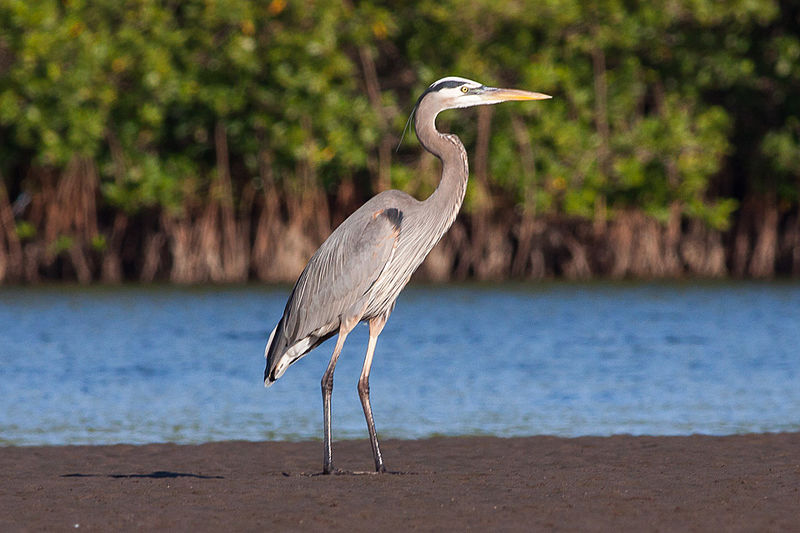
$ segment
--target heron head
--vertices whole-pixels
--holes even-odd
[[[407,129],[416,116],[418,119],[421,106],[426,108],[425,116],[432,122],[442,110],[494,104],[507,101],[536,100],[549,99],[553,97],[545,94],[520,90],[489,87],[475,81],[459,77],[451,76],[440,79],[429,86],[418,99],[409,117],[398,145],[398,150]]]
[[[431,99],[439,110],[470,107],[481,105],[489,105],[507,101],[538,100],[553,98],[545,94],[520,90],[489,87],[475,81],[459,77],[445,77],[433,83],[423,94],[418,101],[417,106],[425,99]]]

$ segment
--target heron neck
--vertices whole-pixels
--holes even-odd
[[[422,100],[416,114],[415,128],[418,139],[424,148],[441,160],[442,164],[442,175],[439,185],[429,198],[424,201],[426,209],[439,220],[441,234],[447,231],[452,224],[463,202],[469,175],[467,153],[462,143],[456,135],[440,133],[435,126],[435,119],[439,110],[426,108],[426,100]]]

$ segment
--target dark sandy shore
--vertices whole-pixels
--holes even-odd
[[[321,468],[321,443],[268,443],[230,442],[195,445],[0,447],[0,531],[83,530],[103,531],[142,529],[198,531],[358,530],[362,531],[435,530],[750,531],[800,531],[800,433],[714,437],[628,437],[562,439],[550,437],[516,438],[440,438],[416,441],[388,440],[382,444],[388,466],[402,474],[310,476]],[[334,456],[339,468],[358,470],[370,468],[371,452],[367,440],[335,443]]]

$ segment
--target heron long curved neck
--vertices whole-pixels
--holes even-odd
[[[435,118],[439,111],[432,102],[423,99],[416,112],[415,129],[418,138],[423,147],[442,161],[442,176],[438,187],[424,203],[428,215],[439,222],[438,226],[442,234],[447,231],[453,222],[463,202],[469,175],[468,162],[466,150],[457,136],[453,134],[442,134],[435,128]]]

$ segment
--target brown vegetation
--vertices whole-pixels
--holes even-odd
[[[332,196],[311,185],[294,194],[279,188],[269,176],[269,154],[264,153],[263,186],[259,191],[249,184],[240,193],[239,205],[234,205],[231,181],[227,168],[224,128],[217,129],[219,168],[215,189],[205,200],[176,213],[167,211],[136,215],[136,224],[131,224],[127,215],[117,211],[107,221],[97,209],[98,182],[92,161],[75,159],[57,180],[53,172],[40,172],[27,178],[35,184],[25,218],[42,230],[39,238],[20,237],[14,218],[14,208],[4,187],[0,184],[0,280],[4,283],[32,283],[48,277],[84,282],[163,281],[183,283],[263,281],[292,282],[315,249],[337,224],[362,201],[351,181],[344,182]],[[771,198],[746,201],[730,231],[715,230],[698,220],[682,219],[676,210],[665,224],[637,210],[621,211],[600,227],[589,219],[524,214],[510,206],[493,206],[462,214],[422,267],[416,278],[435,281],[569,278],[573,279],[606,278],[746,277],[763,278],[800,275],[800,214],[796,210],[782,211]]]

